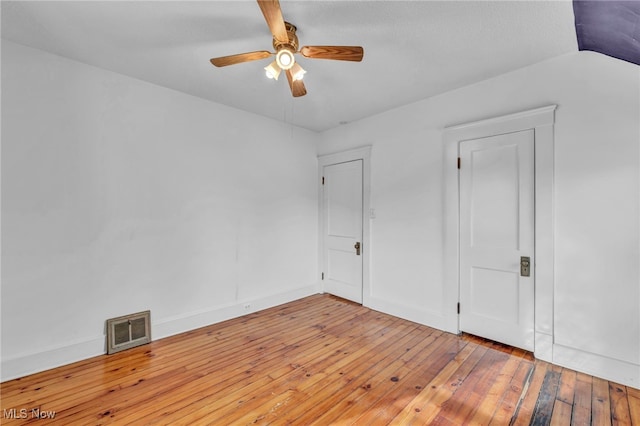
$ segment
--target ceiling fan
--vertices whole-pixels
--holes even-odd
[[[268,58],[275,55],[275,60],[265,67],[266,73],[269,78],[277,79],[283,69],[284,70],[293,96],[298,97],[303,96],[307,93],[302,78],[306,72],[295,60],[295,54],[299,53],[306,58],[319,59],[327,59],[360,62],[363,57],[364,51],[362,47],[358,46],[304,46],[298,50],[298,39],[296,35],[297,28],[293,24],[284,21],[280,7],[279,0],[257,0],[269,28],[273,36],[273,46],[276,52],[262,51],[257,51],[214,58],[209,61],[216,67],[221,67]]]

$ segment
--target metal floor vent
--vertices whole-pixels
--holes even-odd
[[[112,354],[127,349],[145,344],[151,342],[150,317],[150,310],[110,319],[107,320],[107,353]]]

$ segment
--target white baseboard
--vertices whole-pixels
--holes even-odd
[[[553,346],[553,364],[568,368],[624,385],[640,389],[640,365],[607,357],[601,355],[585,352],[580,350],[555,343]]]
[[[391,315],[424,325],[441,330],[455,333],[455,331],[448,330],[446,318],[442,313],[396,303],[372,297],[368,297],[366,307]]]
[[[254,312],[303,298],[318,293],[318,285],[314,284],[273,295],[256,299],[250,299],[227,305],[200,311],[187,313],[177,316],[161,319],[155,323],[152,312],[152,339],[156,340]],[[7,359],[2,359],[0,371],[0,381],[3,382],[97,356],[105,354],[106,335],[103,335],[81,341],[69,342],[63,346],[44,349],[39,352],[21,355]],[[250,308],[244,309],[247,304]]]
[[[243,300],[230,304],[216,307],[212,309],[191,312],[163,319],[156,322],[152,322],[152,338],[156,340],[177,334],[234,318],[254,312],[262,310],[299,299],[318,293],[317,285],[310,285],[308,286],[269,296],[257,299],[249,299]],[[251,307],[245,308],[246,305]]]
[[[1,381],[3,382],[35,373],[47,370],[67,364],[100,355],[106,353],[105,347],[106,337],[102,336],[82,341],[70,342],[63,346],[47,348],[39,352],[21,355],[8,359],[2,359],[1,366]]]

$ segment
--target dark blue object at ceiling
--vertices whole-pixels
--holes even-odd
[[[614,1],[602,0],[596,1],[592,0],[582,1],[574,0],[573,4],[578,45],[579,50],[588,50],[598,52],[616,58],[640,65],[640,1]]]

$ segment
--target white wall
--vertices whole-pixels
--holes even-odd
[[[371,202],[377,217],[371,221],[372,248],[371,273],[371,306],[409,319],[444,329],[444,307],[443,260],[443,128],[450,126],[553,104],[558,104],[555,125],[555,245],[555,266],[553,340],[553,362],[640,388],[640,70],[637,66],[590,52],[581,52],[560,57],[470,86],[406,106],[326,132],[322,136],[318,153],[325,154],[365,145],[372,145],[371,164],[372,171]]]
[[[316,268],[317,214],[316,147],[317,134],[15,44],[2,41],[2,380],[103,353],[105,319],[150,308],[155,339],[245,313],[244,303],[256,310],[317,292]]]
[[[560,57],[317,135],[289,126],[4,41],[2,50],[2,380],[104,352],[104,319],[151,308],[155,339],[240,314],[247,300],[254,310],[316,292],[317,196],[315,141],[320,155],[372,144],[371,200],[377,216],[371,223],[371,307],[444,329],[443,244],[443,129],[447,126],[557,103],[555,133],[555,223],[554,362],[638,387],[640,366],[640,73],[635,66],[587,51]],[[114,296],[113,291],[126,292],[128,299]]]

